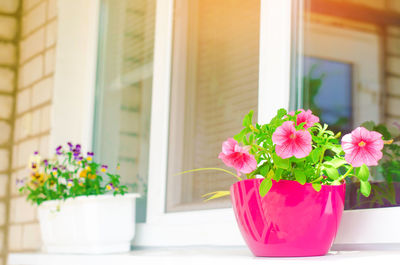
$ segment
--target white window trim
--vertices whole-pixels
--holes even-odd
[[[174,213],[165,213],[167,152],[168,144],[169,100],[170,92],[173,4],[174,0],[157,0],[152,111],[150,149],[149,183],[147,223],[138,225],[137,234],[134,244],[140,246],[214,245],[244,245],[231,209],[220,209]],[[84,147],[91,148],[95,89],[99,14],[99,0],[58,0],[59,9],[58,18],[58,34],[56,58],[56,68],[52,110],[51,148],[68,140],[82,143]],[[280,107],[288,107],[290,80],[291,26],[291,10],[292,0],[261,0],[259,108],[259,122],[267,122]],[[400,230],[397,223],[400,218],[400,207],[345,211],[335,243],[339,245],[346,244],[400,244]]]
[[[147,224],[139,224],[135,244],[144,246],[161,245],[165,246],[178,245],[202,245],[206,244],[221,245],[243,245],[244,243],[236,224],[232,209],[219,209],[170,213],[165,212],[166,199],[169,119],[169,105],[171,85],[171,62],[172,52],[174,0],[158,0],[156,16],[156,30],[154,60],[154,70],[150,145],[149,184],[147,212]],[[263,122],[268,120],[274,116],[278,108],[287,108],[289,103],[290,65],[290,53],[285,52],[291,48],[290,36],[291,18],[291,1],[261,0],[260,49],[260,60],[259,101],[258,105],[259,121]]]

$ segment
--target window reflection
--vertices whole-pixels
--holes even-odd
[[[345,133],[356,127],[361,125],[381,132],[385,139],[394,139],[394,143],[384,147],[384,157],[378,166],[371,169],[372,193],[369,198],[363,198],[359,192],[359,184],[348,178],[346,201],[346,209],[387,207],[400,205],[400,145],[399,141],[400,127],[400,0],[379,1],[335,0],[305,0],[299,11],[298,36],[294,41],[296,51],[294,79],[303,81],[297,83],[293,88],[293,93],[297,94],[296,104],[292,102],[292,108],[302,107],[311,109],[320,116],[322,121],[330,125],[333,130]]]

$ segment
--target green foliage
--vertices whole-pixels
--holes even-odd
[[[32,156],[29,163],[31,172],[29,176],[23,180],[18,180],[18,183],[24,185],[18,190],[22,193],[27,194],[27,200],[39,205],[45,201],[54,200],[63,200],[70,198],[81,196],[100,195],[110,193],[117,195],[119,194],[124,195],[127,191],[127,187],[120,184],[120,175],[108,173],[106,165],[102,165],[92,161],[93,154],[84,157],[81,153],[79,144],[73,147],[70,143],[69,149],[57,148],[57,153],[53,159],[43,159],[37,154]]]
[[[272,180],[268,178],[265,178],[261,183],[259,189],[260,194],[261,196],[265,196],[271,188],[272,186]]]
[[[315,123],[312,127],[307,129],[310,133],[312,138],[312,150],[308,156],[300,159],[293,157],[285,159],[278,156],[275,151],[275,146],[272,141],[272,136],[276,129],[286,121],[292,121],[296,123],[297,115],[301,112],[297,112],[292,115],[287,113],[286,109],[280,109],[268,124],[252,123],[253,111],[251,111],[244,117],[243,122],[244,128],[233,138],[243,145],[249,146],[250,152],[255,158],[259,166],[252,173],[247,174],[247,178],[253,178],[257,175],[265,177],[260,186],[260,194],[265,195],[269,190],[273,184],[273,180],[278,181],[282,179],[289,180],[294,180],[303,185],[310,182],[316,191],[320,191],[323,185],[338,185],[344,182],[346,177],[357,177],[362,183],[362,194],[368,196],[370,192],[371,188],[368,182],[369,171],[367,166],[363,165],[360,169],[354,170],[352,166],[348,164],[344,158],[344,153],[340,144],[339,139],[342,133],[335,133],[328,129],[328,124]],[[295,126],[297,130],[304,129],[305,122]],[[319,85],[315,84],[316,91]]]

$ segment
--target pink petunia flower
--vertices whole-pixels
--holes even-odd
[[[312,149],[312,144],[311,146],[312,139],[311,134],[306,130],[300,130],[296,131],[293,121],[286,121],[279,127],[275,131],[272,136],[272,141],[276,146],[275,150],[277,155],[284,159],[294,156],[297,158],[302,158],[308,156]]]
[[[318,117],[312,114],[312,111],[310,110],[305,111],[304,109],[300,109],[298,110],[302,112],[297,115],[296,125],[300,125],[301,123],[305,122],[304,126],[304,130],[305,129],[311,128],[314,124],[319,122],[320,121]],[[293,111],[287,113],[292,116],[295,115],[295,112]]]
[[[359,167],[365,164],[368,166],[376,166],[378,162],[382,157],[382,153],[381,151],[384,145],[381,134],[377,132],[368,130],[362,127],[358,127],[350,133],[343,136],[342,141],[342,147],[345,153],[345,160],[353,166],[355,167]]]
[[[230,137],[227,141],[223,142],[222,148],[222,152],[218,156],[228,167],[232,167],[236,169],[239,176],[240,172],[245,173],[250,173],[257,168],[257,163],[253,155],[249,155],[249,146],[243,147],[240,146],[237,141]]]

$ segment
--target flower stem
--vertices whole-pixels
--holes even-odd
[[[341,181],[347,177],[353,169],[354,169],[352,165],[350,165],[350,167],[348,171],[341,177],[337,180],[340,181]]]
[[[317,177],[318,176],[320,176],[322,163],[326,149],[325,146],[322,150],[320,159],[318,165]]]

